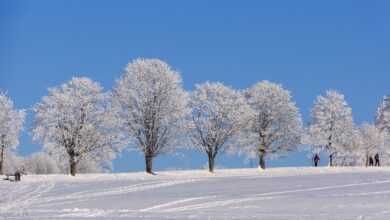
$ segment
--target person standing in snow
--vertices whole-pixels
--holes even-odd
[[[318,166],[320,159],[319,155],[317,154],[316,153],[314,157],[313,158],[315,168],[316,167]]]
[[[370,156],[369,159],[369,166],[374,166],[374,161],[372,156]]]
[[[376,153],[374,157],[375,159],[375,166],[378,166],[379,168],[380,164],[379,153]]]

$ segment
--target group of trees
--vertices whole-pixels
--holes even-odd
[[[344,96],[334,91],[329,91],[323,96],[318,97],[312,109],[310,123],[305,129],[299,111],[289,92],[280,85],[266,81],[259,82],[247,89],[239,91],[218,82],[208,82],[197,85],[191,93],[183,89],[180,74],[165,63],[157,59],[136,59],[128,64],[123,74],[116,82],[112,91],[105,92],[100,84],[84,77],[72,79],[61,86],[49,89],[48,95],[33,107],[34,117],[31,131],[34,141],[43,145],[44,152],[35,154],[23,160],[23,164],[32,173],[48,173],[65,172],[75,176],[77,172],[94,172],[104,169],[110,169],[111,162],[119,152],[128,147],[135,147],[144,154],[146,171],[153,174],[153,159],[163,153],[171,152],[182,146],[189,146],[197,149],[208,157],[209,171],[213,173],[216,157],[225,152],[245,155],[249,158],[258,158],[259,166],[264,169],[266,158],[281,156],[302,146],[314,154],[328,152],[330,165],[358,165],[363,160],[365,164],[374,153],[386,153],[386,136],[390,129],[390,97],[386,97],[378,109],[376,125],[366,123],[359,127],[354,126],[351,109],[345,101]],[[0,96],[0,174],[4,172],[3,165],[7,154],[11,155],[18,143],[18,137],[22,129],[26,111],[15,109],[11,100],[3,92]]]
[[[377,154],[384,158],[388,157],[389,149],[385,149],[388,147],[389,133],[385,128],[389,126],[390,106],[388,102],[388,97],[385,96],[384,100],[378,109],[377,116],[375,124],[364,123],[360,126],[355,125],[352,116],[352,110],[345,100],[343,95],[335,91],[329,91],[323,96],[318,96],[311,113],[311,121],[307,129],[303,143],[310,147],[310,151],[314,155],[324,151],[329,155],[329,166],[339,165],[343,166],[348,165],[368,165],[370,158]]]

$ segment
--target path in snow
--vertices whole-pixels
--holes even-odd
[[[261,172],[255,169],[225,170],[216,171],[216,174],[210,174],[205,171],[178,171],[162,172],[156,176],[152,176],[142,173],[81,175],[74,177],[62,175],[51,175],[43,176],[35,175],[25,176],[21,182],[15,183],[0,180],[0,219],[145,219],[270,219],[390,219],[390,168],[278,168]]]

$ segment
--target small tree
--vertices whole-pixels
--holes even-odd
[[[23,124],[25,117],[25,110],[19,110],[15,109],[13,103],[10,98],[7,97],[4,93],[0,93],[0,174],[4,174],[4,167],[6,151],[10,151],[15,149],[19,144],[19,135],[22,130]]]
[[[157,59],[137,59],[128,64],[125,72],[119,80],[117,80],[114,90],[114,99],[119,121],[119,127],[130,137],[130,143],[136,145],[140,151],[144,153],[145,158],[146,172],[153,174],[152,169],[152,165],[153,159],[162,153],[173,150],[176,146],[175,142],[183,129],[185,115],[188,114],[187,103],[187,94],[182,88],[182,84],[180,74],[174,70],[167,64]]]
[[[25,168],[27,172],[35,174],[49,174],[60,173],[60,170],[58,166],[56,161],[51,157],[45,153],[41,152],[40,153],[36,153],[32,155],[24,160],[24,168]]]
[[[119,137],[113,126],[114,119],[110,111],[108,99],[108,95],[102,92],[102,87],[97,83],[87,78],[72,78],[72,80],[56,88],[49,89],[49,95],[44,97],[40,103],[36,104],[34,108],[35,118],[33,132],[33,139],[42,143],[47,153],[60,161],[64,157],[68,159],[69,172],[72,176],[76,175],[77,169],[77,165],[80,161],[92,158],[90,155],[98,156],[102,157],[106,160],[112,160],[115,156],[116,149],[119,145]]]
[[[271,83],[267,81],[262,81],[249,88],[246,92],[247,101],[252,110],[252,115],[249,122],[248,135],[251,144],[246,147],[242,148],[245,154],[250,155],[257,155],[259,159],[259,166],[264,170],[266,157],[276,157],[282,154],[295,149],[301,142],[301,136],[303,132],[301,116],[295,104],[291,99],[290,92],[282,88],[282,86],[277,84]]]
[[[232,143],[234,138],[247,123],[250,115],[250,109],[241,93],[223,85],[222,83],[211,83],[207,82],[200,85],[196,85],[196,90],[192,92],[189,104],[192,110],[190,122],[190,137],[195,147],[208,156],[209,171],[213,173],[214,169],[215,159],[217,155],[224,152],[226,148],[233,145]]]
[[[364,123],[359,130],[360,134],[360,142],[359,150],[364,156],[365,166],[369,166],[369,158],[374,156],[377,153],[381,154],[386,152],[385,151],[384,147],[385,143],[385,136],[384,132],[382,132],[374,125],[366,123]]]
[[[329,153],[329,165],[333,167],[333,157],[338,153],[343,152],[344,148],[348,145],[349,139],[352,135],[354,128],[352,117],[352,111],[344,99],[344,96],[335,91],[330,90],[326,92],[326,96],[318,96],[316,101],[311,111],[311,123],[309,129],[310,134],[313,138],[314,142],[312,143],[318,146],[322,146]]]
[[[319,157],[324,150],[324,147],[321,145],[315,145],[317,144],[316,140],[309,131],[309,127],[305,127],[305,130],[302,136],[302,145],[298,148],[301,150],[307,152],[307,156],[314,164],[314,159],[316,155]]]

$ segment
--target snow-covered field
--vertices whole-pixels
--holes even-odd
[[[205,171],[179,171],[161,172],[156,176],[151,176],[144,173],[106,174],[81,175],[74,177],[62,175],[50,175],[44,176],[34,175],[24,176],[21,182],[16,183],[0,180],[0,219],[162,219],[347,219],[390,219],[390,168],[276,168],[263,171],[253,169],[217,170],[215,174],[210,174]]]

